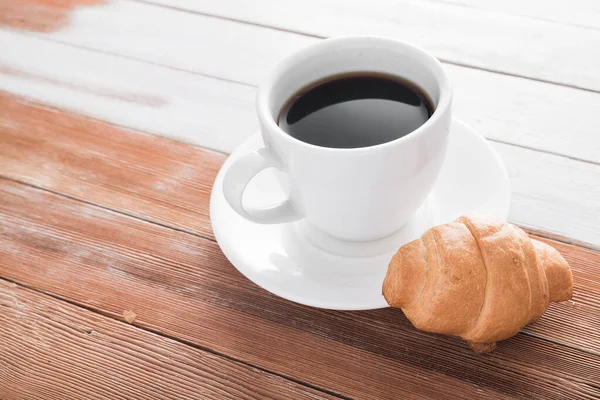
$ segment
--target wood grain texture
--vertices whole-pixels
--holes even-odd
[[[153,3],[183,10],[188,10],[320,37],[363,34],[388,36],[413,43],[430,51],[437,57],[449,62],[552,82],[600,92],[600,78],[591,66],[600,64],[600,30],[505,14],[491,12],[446,1],[378,0],[367,2],[360,0],[308,0],[300,2],[292,0],[266,0],[257,4],[241,0],[222,1],[200,0],[146,0]],[[569,9],[576,6],[569,3]]]
[[[597,298],[599,261],[597,253],[580,254],[577,247],[559,247],[573,266],[576,289],[575,303],[553,308],[542,320],[548,325],[501,343],[497,351],[487,356],[474,355],[459,339],[416,331],[398,310],[388,309],[365,312],[339,312],[315,309],[288,302],[266,292],[247,281],[226,260],[215,243],[206,239],[152,224],[6,180],[0,180],[0,276],[46,291],[115,318],[123,318],[123,309],[136,312],[135,325],[169,335],[304,382],[309,382],[346,396],[364,398],[456,397],[471,398],[513,397],[592,398],[600,396],[600,344],[597,340],[600,314]]]
[[[205,351],[147,332],[0,279],[0,396],[3,400],[22,399],[179,399],[309,399],[334,398],[321,392]]]
[[[4,0],[0,0],[0,26],[7,26],[12,28],[43,32],[48,32],[56,30],[68,24],[69,20],[69,13],[73,11],[75,7],[85,5],[92,5],[101,3],[105,0]]]
[[[5,95],[0,97],[0,133],[4,140],[0,145],[0,175],[82,199],[135,216],[206,236],[212,235],[208,222],[208,200],[213,180],[225,156],[168,140],[124,130],[99,122],[30,104]],[[498,150],[508,167],[513,193],[511,220],[523,226],[584,243],[591,247],[600,247],[600,216],[596,211],[600,206],[600,166],[507,145],[497,143],[493,146]]]
[[[200,76],[196,73],[207,73],[221,78],[236,79],[252,85],[257,84],[262,74],[285,53],[319,40],[268,30],[200,16],[201,27],[205,21],[229,52],[218,51],[210,45],[215,41],[200,42],[194,45],[198,52],[181,57],[194,74],[74,47],[8,31],[0,31],[0,88],[49,104],[65,108],[113,123],[148,132],[176,138],[221,151],[229,151],[251,132],[257,129],[254,107],[255,87]],[[600,164],[600,138],[597,134],[596,110],[600,108],[600,95],[544,83],[446,64],[454,89],[454,115],[477,129],[488,138],[504,143],[513,144]]]

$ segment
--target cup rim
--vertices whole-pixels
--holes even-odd
[[[422,136],[447,113],[452,101],[452,89],[446,71],[438,59],[426,51],[412,44],[399,40],[380,36],[366,35],[358,35],[329,38],[303,48],[285,57],[276,64],[269,74],[267,79],[258,87],[256,102],[257,115],[261,126],[297,146],[303,147],[310,150],[333,153],[361,153],[374,151],[395,146],[415,140]],[[319,146],[302,141],[286,133],[276,122],[269,108],[269,101],[275,85],[276,78],[282,75],[293,66],[318,52],[322,53],[334,48],[341,44],[366,41],[393,46],[400,46],[418,54],[429,62],[435,71],[439,81],[440,93],[439,101],[431,117],[422,125],[408,134],[388,142],[366,147],[346,148],[338,148]]]

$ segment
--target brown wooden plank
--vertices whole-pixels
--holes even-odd
[[[131,215],[213,239],[209,218],[209,197],[212,184],[225,155],[166,139],[126,130],[96,121],[37,106],[6,96],[0,96],[0,135],[0,175],[81,199]],[[574,301],[552,307],[539,323],[525,329],[538,336],[559,343],[574,346],[589,351],[600,352],[600,337],[598,333],[600,305],[594,294],[600,292],[598,287],[599,265],[597,253],[563,245],[559,248],[573,265],[575,273],[576,292]],[[573,329],[577,329],[580,335],[572,335]]]
[[[573,299],[568,302],[553,304],[538,322],[527,327],[525,331],[540,337],[548,337],[544,332],[552,332],[552,336],[556,338],[570,338],[559,340],[600,355],[600,252],[548,239],[537,237],[532,235],[535,239],[543,241],[556,248],[565,258],[569,263],[572,269],[574,280],[574,290]]]
[[[111,398],[144,399],[249,399],[261,398],[282,399],[308,399],[335,398],[329,395],[257,369],[140,329],[0,279],[0,375],[0,396],[3,400],[18,399],[103,399]]]
[[[582,351],[523,334],[502,343],[496,352],[485,356],[475,355],[458,339],[416,331],[398,310],[389,309],[365,312],[336,312],[305,307],[276,297],[251,284],[228,263],[214,242],[201,237],[163,227],[10,181],[0,179],[0,276],[24,283],[117,318],[123,318],[123,310],[132,310],[138,315],[134,324],[223,353],[257,366],[352,397],[368,398],[431,397],[509,397],[590,398],[600,396],[600,356],[591,350]],[[580,335],[587,328],[590,340],[598,335],[598,314],[575,308],[564,316],[572,326],[571,335]]]
[[[123,129],[97,121],[22,102],[0,92],[0,172],[2,176],[23,181],[133,215],[213,238],[210,225],[208,206],[211,187],[225,155],[166,139]]]

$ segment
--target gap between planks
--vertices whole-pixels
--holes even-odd
[[[4,175],[0,171],[0,178],[19,184],[76,201],[124,216],[134,218],[147,223],[191,235],[217,243],[216,239],[211,235],[203,234],[190,229],[171,225],[147,218],[115,208],[110,207],[84,198],[75,196],[62,192],[57,191],[25,181]],[[594,251],[600,251],[600,246],[596,246],[592,244],[575,240],[568,237],[555,234],[551,232],[524,227],[520,227],[526,232],[531,235],[537,236],[538,239],[541,238]],[[584,348],[579,350],[585,351]],[[529,334],[527,331],[523,333]]]
[[[171,10],[203,16],[261,28],[319,39],[327,39],[332,36],[321,35],[302,30],[280,27],[263,23],[207,12],[159,2],[154,2],[151,0],[130,0],[137,3],[144,4],[151,6],[160,7]],[[436,57],[443,63],[460,67],[487,72],[504,76],[519,78],[532,81],[593,93],[600,93],[600,89],[589,88],[584,86],[535,77],[476,65],[457,61],[441,57]],[[456,4],[456,3],[433,0],[429,1],[450,4]],[[81,47],[90,50],[96,50],[95,48],[87,47]],[[132,59],[145,62],[145,60],[137,58]],[[107,53],[114,55],[121,55],[118,53]],[[206,74],[206,76],[215,78],[215,76]],[[540,21],[553,22],[544,19]],[[232,80],[228,81],[238,83],[238,81]],[[65,44],[71,44],[67,42],[59,42]],[[156,64],[163,66],[169,66],[164,64]],[[478,9],[475,6],[470,8]],[[192,72],[188,70],[183,71]]]
[[[123,330],[130,330],[155,335],[194,349],[212,354],[236,364],[245,366],[285,380],[314,390],[335,398],[349,400],[349,398],[324,388],[283,375],[235,358],[223,353],[217,352],[209,348],[194,344],[177,337],[168,335],[159,331],[148,328],[141,327],[133,323],[128,323],[114,316],[99,309],[94,309],[84,305],[72,301],[63,297],[28,285],[5,277],[0,277],[0,293],[4,289],[14,287],[19,287],[26,291],[34,292],[41,296],[48,297],[62,303],[66,303],[77,309],[85,310],[95,315],[99,315],[112,321],[121,326]],[[87,329],[85,333],[90,334],[95,331]],[[309,392],[307,397],[314,398]],[[299,395],[305,395],[301,392],[294,394]],[[3,285],[3,281],[10,283]],[[153,340],[150,335],[148,340]]]
[[[577,0],[573,1],[563,0],[549,2],[545,0],[530,0],[526,2],[518,0],[425,0],[429,2],[456,5],[511,16],[524,17],[534,20],[562,24],[569,26],[595,30],[599,30],[600,9],[596,0]]]
[[[245,23],[312,37],[328,37],[353,34],[371,34],[388,36],[406,40],[425,48],[430,48],[437,57],[457,64],[505,72],[519,76],[573,86],[583,89],[600,90],[599,82],[586,66],[595,63],[599,54],[588,49],[595,48],[600,36],[600,31],[504,13],[496,13],[477,7],[469,7],[453,2],[416,2],[408,0],[379,0],[367,4],[358,0],[306,0],[301,6],[290,1],[267,0],[258,7],[250,7],[242,0],[218,2],[183,0],[134,0],[141,3],[168,7],[184,13],[196,13],[203,16],[224,17],[233,22]],[[555,63],[555,54],[564,54],[563,61],[560,65]]]

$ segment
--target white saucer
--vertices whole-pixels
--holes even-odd
[[[238,147],[221,168],[212,190],[210,206],[210,217],[215,236],[222,250],[231,263],[249,279],[266,290],[289,300],[312,306],[331,309],[352,310],[381,308],[388,306],[381,293],[381,285],[390,259],[398,247],[418,237],[432,226],[451,221],[460,215],[471,212],[482,212],[506,218],[509,212],[510,192],[508,176],[501,158],[486,140],[463,123],[455,119],[451,126],[447,153],[441,173],[428,199],[411,220],[398,232],[386,238],[369,243],[340,241],[310,227],[304,221],[274,225],[262,225],[250,222],[237,214],[226,202],[222,192],[223,177],[232,160],[263,146],[261,135],[255,134]],[[284,200],[287,188],[282,188],[276,176],[278,172],[267,170],[257,176],[249,185],[244,196],[244,203],[253,206],[266,205]]]

